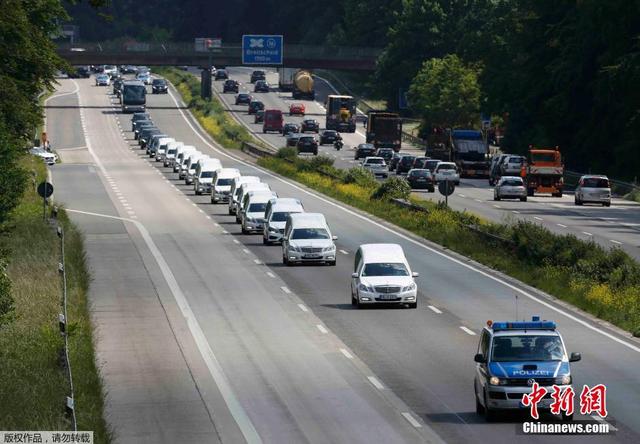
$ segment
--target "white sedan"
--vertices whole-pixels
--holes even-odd
[[[111,82],[111,79],[109,75],[105,74],[100,74],[95,77],[95,82],[96,86],[109,86]]]
[[[439,162],[436,166],[434,170],[434,174],[436,182],[447,181],[453,182],[455,185],[459,185],[460,181],[460,176],[456,164],[452,162]]]
[[[54,153],[49,152],[40,147],[34,147],[29,150],[31,154],[41,158],[47,165],[54,165],[58,159],[58,156]]]

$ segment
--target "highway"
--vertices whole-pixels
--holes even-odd
[[[610,420],[615,422],[616,434],[608,437],[563,437],[562,441],[638,442],[640,433],[636,412],[640,409],[640,342],[508,278],[264,170],[242,154],[221,149],[201,131],[172,90],[169,95],[148,96],[148,110],[158,126],[173,137],[221,160],[224,166],[239,168],[243,174],[258,175],[283,197],[300,197],[307,211],[324,213],[338,239],[338,266],[282,267],[280,247],[263,245],[259,236],[243,235],[224,205],[211,205],[208,196],[197,196],[170,171],[147,158],[132,139],[129,117],[115,112],[109,88],[92,87],[92,80],[64,81],[60,91],[73,91],[77,84],[80,110],[50,107],[46,114],[68,113],[57,122],[85,138],[86,151],[60,149],[64,163],[52,168],[57,199],[74,211],[69,214],[88,234],[92,269],[100,271],[101,288],[92,287],[92,298],[111,294],[106,313],[129,314],[128,323],[107,325],[129,328],[128,335],[107,328],[99,329],[98,355],[109,357],[102,368],[115,425],[127,423],[130,433],[120,442],[130,442],[155,426],[161,429],[157,441],[172,442],[171,429],[185,429],[169,415],[154,416],[154,402],[162,401],[163,412],[177,410],[174,401],[183,400],[201,433],[197,438],[234,442],[240,437],[267,442],[490,442],[558,442],[557,436],[516,436],[519,415],[490,425],[475,414],[472,385],[479,331],[488,319],[506,320],[537,315],[557,321],[569,352],[580,351],[584,359],[573,366],[574,386],[606,384]],[[354,252],[361,243],[390,242],[401,244],[413,269],[420,272],[418,309],[351,309],[349,284]],[[148,422],[136,422],[136,409],[114,417],[114,400],[127,407],[129,397],[146,407]],[[150,372],[159,352],[171,357],[173,374],[134,374],[144,369]],[[157,325],[144,317],[138,301],[158,311],[158,336],[151,333]],[[126,243],[127,249],[112,251],[116,258],[104,257],[117,240]],[[99,309],[96,318],[116,322]],[[122,276],[126,283],[108,287],[109,278],[115,283]],[[117,390],[123,378],[132,390]],[[136,383],[154,381],[137,391]],[[73,123],[80,113],[82,126]],[[96,214],[122,218],[109,220]]]
[[[636,259],[640,259],[640,204],[614,197],[611,208],[589,205],[578,207],[574,206],[572,194],[566,193],[561,199],[548,196],[529,197],[528,202],[510,201],[493,202],[493,190],[486,179],[462,179],[461,184],[449,201],[449,205],[456,210],[466,210],[491,221],[525,220],[543,225],[551,231],[560,234],[572,234],[581,239],[595,242],[607,248],[619,247]],[[240,92],[248,92],[265,103],[266,109],[280,109],[288,112],[289,104],[293,102],[291,94],[273,90],[268,93],[253,93],[253,86],[249,81],[252,67],[229,67],[230,77],[240,81]],[[247,114],[247,107],[234,104],[235,94],[222,94],[222,81],[213,83],[219,97],[243,124],[255,135],[275,147],[283,146],[284,138],[274,133],[262,134],[262,124],[255,124],[253,116]],[[352,148],[365,141],[365,129],[359,123],[356,134],[344,134],[345,148],[339,152],[327,145],[320,148],[321,153],[335,158],[335,166],[339,168],[352,168],[360,163],[354,160]],[[302,101],[306,106],[308,116],[317,119],[323,129],[325,112],[323,105],[327,95],[336,93],[327,82],[316,77],[315,85],[317,94],[317,101]],[[439,193],[416,192],[415,195],[425,199],[437,201],[444,199]],[[278,80],[277,72],[267,70],[267,79],[271,85],[277,88]],[[402,152],[415,155],[424,154],[407,144],[403,144]],[[285,121],[301,122],[303,117],[286,115]]]

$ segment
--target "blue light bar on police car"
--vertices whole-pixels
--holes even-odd
[[[493,322],[491,327],[494,331],[509,330],[556,330],[556,323],[552,321],[540,321],[536,320],[534,321],[524,321],[502,322]]]

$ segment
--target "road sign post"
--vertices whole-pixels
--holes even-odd
[[[242,63],[245,65],[283,65],[283,35],[242,35]]]
[[[39,184],[37,188],[37,192],[43,199],[43,219],[46,223],[47,220],[46,213],[47,198],[53,194],[54,189],[52,184],[45,181]]]
[[[448,179],[443,180],[445,181],[440,181],[438,184],[438,189],[440,193],[444,196],[445,196],[445,206],[449,207],[448,206],[448,195],[449,197],[453,193],[455,189],[455,185]]]

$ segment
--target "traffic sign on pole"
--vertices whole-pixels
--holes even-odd
[[[242,63],[249,65],[283,65],[283,35],[243,35],[242,40]]]

